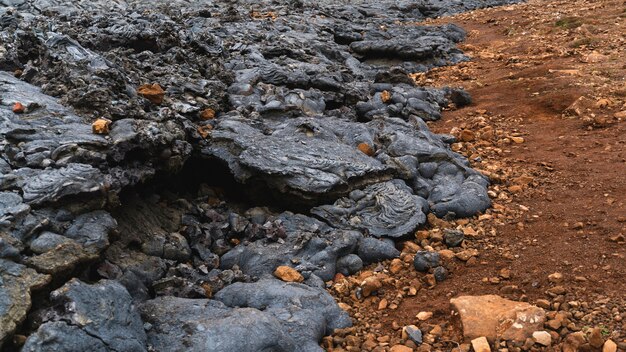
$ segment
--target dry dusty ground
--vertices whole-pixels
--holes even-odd
[[[413,77],[420,83],[431,86],[460,86],[469,91],[475,102],[471,106],[446,112],[442,120],[429,126],[437,132],[455,134],[461,141],[453,147],[471,158],[474,167],[482,170],[494,181],[490,191],[495,206],[485,214],[473,219],[434,223],[430,229],[417,232],[415,240],[405,244],[401,260],[372,267],[355,278],[336,278],[330,289],[355,320],[355,327],[324,340],[327,350],[388,350],[398,343],[420,351],[449,351],[455,348],[466,349],[458,323],[451,315],[449,298],[461,295],[497,294],[510,299],[524,300],[546,306],[549,318],[567,317],[558,328],[551,328],[554,343],[551,347],[500,345],[503,351],[530,350],[561,351],[564,337],[577,330],[589,335],[597,326],[604,340],[610,339],[626,352],[626,126],[622,121],[626,119],[626,2],[622,0],[532,0],[524,4],[476,11],[429,22],[433,24],[453,22],[467,30],[469,36],[461,48],[472,58],[472,62],[439,69]],[[460,228],[467,235],[463,248],[452,248],[445,265],[449,273],[447,280],[435,284],[432,276],[417,273],[412,266],[412,255],[418,247],[437,250],[447,249],[441,242],[442,230],[447,227]],[[383,285],[376,295],[359,300],[354,293],[367,276],[375,276]],[[419,348],[401,337],[401,327],[414,324],[423,330],[425,343]],[[435,313],[432,318],[420,322],[415,316],[422,311]],[[579,350],[603,350],[591,348],[587,342]]]

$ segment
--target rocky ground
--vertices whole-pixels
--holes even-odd
[[[625,112],[624,3],[533,0],[522,5],[510,0],[336,2],[108,1],[0,0],[0,321],[0,347],[7,351],[272,351],[367,350],[386,351],[516,350],[613,351],[626,348],[624,294],[624,152],[623,121]]]
[[[464,155],[492,181],[489,192],[494,207],[475,218],[452,221],[431,221],[427,230],[417,231],[414,239],[403,243],[400,258],[368,267],[356,277],[337,278],[330,289],[355,320],[355,326],[324,340],[328,350],[459,351],[484,350],[470,342],[480,334],[488,338],[491,350],[600,351],[626,350],[625,221],[626,168],[624,126],[626,115],[625,4],[621,1],[540,1],[470,12],[428,23],[453,22],[468,30],[468,39],[460,46],[473,60],[413,76],[421,84],[463,87],[473,96],[474,105],[444,112],[442,120],[428,124],[433,130],[453,134],[460,140],[451,147]],[[466,296],[496,295],[519,302],[527,302],[544,310],[543,326],[526,326],[526,334],[513,338],[501,324],[506,314],[483,301],[468,301],[472,309],[451,305],[451,298]],[[448,277],[440,283],[436,272],[418,273],[413,258],[423,256],[423,251],[438,252]],[[361,300],[352,293],[374,282],[379,294]],[[503,303],[498,306],[509,313],[516,310]]]
[[[463,89],[419,85],[410,75],[469,60],[457,46],[467,33],[456,25],[420,26],[419,21],[478,8],[516,2],[507,0],[445,1],[340,4],[325,2],[135,1],[2,0],[0,10],[0,240],[0,346],[7,351],[84,351],[207,350],[218,351],[319,351],[322,337],[354,323],[326,290],[326,283],[340,275],[354,275],[366,265],[399,256],[396,242],[439,218],[465,218],[489,209],[488,177],[471,167],[468,159],[452,149],[456,136],[432,133],[425,121],[439,120],[443,107],[470,105],[471,98]],[[446,269],[437,262],[434,269],[443,277]]]

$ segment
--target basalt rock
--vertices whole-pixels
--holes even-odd
[[[76,279],[72,279],[62,287],[52,292],[50,298],[54,305],[46,316],[48,321],[44,322],[26,341],[22,351],[81,351],[85,350],[102,351],[146,351],[146,337],[141,319],[132,302],[130,295],[119,283],[112,281],[103,281],[92,285],[86,284]]]
[[[339,199],[333,206],[322,206],[311,209],[312,213],[322,218],[335,227],[356,230],[367,233],[375,237],[400,237],[412,232],[419,226],[425,224],[428,204],[423,198],[413,195],[411,190],[402,180],[393,180],[385,183],[375,184],[364,189],[351,192],[350,197]]]
[[[490,207],[487,179],[471,168],[467,160],[449,149],[450,136],[432,134],[424,121],[439,119],[443,107],[467,105],[472,101],[462,89],[418,87],[411,74],[468,60],[456,46],[466,33],[456,25],[416,26],[418,20],[516,0],[357,2],[343,5],[327,0],[303,4],[287,2],[168,1],[0,0],[0,243],[0,341],[6,342],[30,309],[29,292],[53,282],[54,288],[73,277],[110,280],[91,285],[73,280],[36,305],[41,318],[29,323],[24,351],[53,350],[208,350],[319,350],[318,340],[334,328],[348,326],[347,317],[322,289],[336,273],[353,274],[368,263],[399,256],[392,240],[424,225],[429,211],[440,217],[469,217]],[[216,187],[190,191],[197,181],[208,183],[225,178],[245,196],[235,204]],[[279,265],[290,265],[304,275],[303,284],[286,284],[270,277]],[[141,310],[148,329],[148,341],[132,305],[148,300]],[[203,166],[175,179],[191,158]],[[274,211],[244,203],[272,204]]]
[[[310,351],[321,351],[318,342],[323,335],[335,329],[350,326],[350,321],[346,313],[339,308],[330,295],[322,289],[318,289],[302,284],[282,282],[274,279],[267,279],[252,283],[237,283],[229,286],[218,293],[215,300],[195,300],[167,297],[161,297],[144,303],[141,308],[142,316],[151,326],[147,333],[149,345],[158,350],[225,351],[291,351],[295,350]]]
[[[256,277],[271,277],[274,270],[281,265],[292,265],[306,277],[310,275],[315,275],[326,281],[331,280],[337,271],[337,261],[344,256],[354,253],[361,235],[359,232],[337,230],[317,220],[306,216],[289,213],[283,213],[278,218],[281,224],[285,229],[286,236],[282,241],[262,240],[240,244],[222,256],[221,261],[221,269],[229,269],[236,266],[244,273]]]

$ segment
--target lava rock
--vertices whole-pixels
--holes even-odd
[[[354,254],[349,254],[338,259],[336,264],[337,272],[347,276],[357,273],[359,271],[363,268],[363,261],[358,255]]]
[[[147,351],[146,344],[146,336],[141,319],[133,304],[130,296],[124,287],[117,282],[104,280],[92,285],[86,284],[76,279],[72,279],[62,287],[52,292],[50,298],[55,303],[54,314],[49,314],[50,320],[41,325],[36,332],[29,336],[23,347],[22,351],[77,351],[86,348],[96,351]]]
[[[433,274],[437,282],[441,282],[447,279],[448,273],[446,269],[442,266],[437,266],[439,267],[435,267],[433,271]]]
[[[438,266],[440,262],[440,258],[439,253],[430,251],[418,251],[414,257],[414,266],[417,271],[422,272],[426,272],[430,269]]]
[[[412,232],[427,221],[425,213],[428,208],[426,201],[421,197],[413,195],[411,190],[402,180],[394,180],[383,183],[372,185],[362,190],[354,191],[349,198],[342,198],[336,201],[334,205],[321,206],[312,209],[311,213],[323,219],[333,226],[339,228],[358,230],[364,231],[375,237],[388,237],[397,238]]]
[[[394,246],[393,242],[377,239],[369,237],[365,237],[360,240],[358,244],[358,255],[362,260],[366,264],[378,262],[388,259],[391,259],[399,257],[400,253]]]
[[[443,235],[444,243],[449,247],[459,247],[462,243],[464,239],[464,234],[462,231],[454,229],[444,229],[444,237]]]

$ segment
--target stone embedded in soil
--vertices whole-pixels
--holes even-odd
[[[488,340],[483,336],[484,337],[479,337],[471,340],[471,344],[474,351],[475,352],[491,352],[491,349]]]
[[[378,277],[374,276],[370,276],[362,281],[360,285],[362,292],[363,297],[369,297],[373,293],[377,291],[382,288],[382,283]]]
[[[426,272],[430,269],[439,266],[440,261],[440,257],[439,253],[430,251],[418,251],[414,257],[413,264],[416,270],[420,272]]]
[[[590,345],[595,348],[599,348],[603,346],[604,342],[604,338],[602,335],[602,329],[597,327],[596,328],[592,328],[588,335],[588,340]]]
[[[490,341],[502,340],[522,342],[531,337],[534,332],[542,329],[546,318],[544,310],[524,302],[516,302],[492,295],[484,296],[461,296],[450,300],[451,306],[460,316],[464,337],[470,339],[484,336]]]
[[[552,343],[552,337],[549,332],[543,331],[536,331],[532,333],[532,337],[535,341],[537,343],[543,346],[550,346]]]
[[[407,339],[409,339],[414,342],[418,346],[422,344],[422,340],[423,336],[421,331],[417,326],[413,325],[409,325],[402,328],[402,338],[406,340]]]

